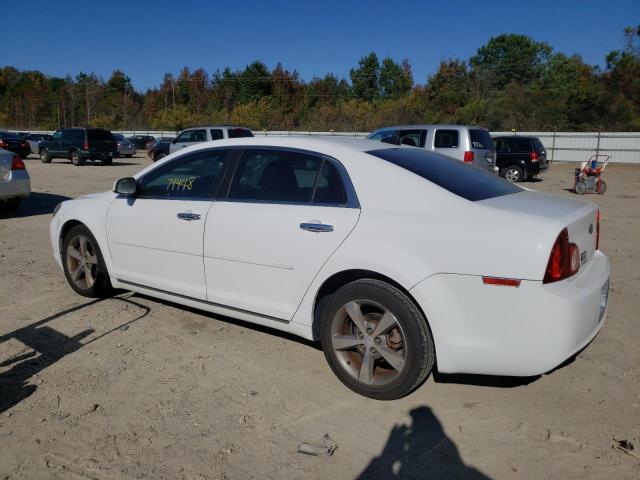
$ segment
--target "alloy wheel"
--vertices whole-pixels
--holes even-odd
[[[88,237],[84,235],[76,235],[70,241],[68,245],[66,258],[69,275],[71,279],[78,288],[83,289],[88,289],[93,286],[97,278],[98,260],[96,250]]]
[[[405,336],[399,323],[393,313],[381,305],[370,300],[361,299],[350,301],[343,305],[334,316],[331,327],[331,337],[332,347],[341,366],[356,380],[366,385],[383,385],[393,381],[401,374],[405,367],[406,351],[406,343]]]

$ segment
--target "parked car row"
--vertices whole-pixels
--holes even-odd
[[[511,182],[523,181],[534,177],[545,171],[548,167],[545,148],[537,137],[515,135],[491,137],[488,131],[482,128],[462,125],[408,125],[381,128],[371,133],[367,138],[393,144],[414,146],[446,155],[491,172],[497,173]]]

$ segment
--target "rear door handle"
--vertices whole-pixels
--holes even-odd
[[[333,232],[334,230],[333,225],[324,224],[320,223],[300,223],[300,229],[313,232]]]
[[[200,220],[201,216],[200,214],[191,212],[181,212],[177,214],[177,218],[188,221],[199,220]]]

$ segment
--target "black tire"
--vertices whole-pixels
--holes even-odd
[[[581,181],[576,182],[574,189],[576,194],[583,195],[586,193],[587,187],[586,183],[584,181],[580,180]]]
[[[390,400],[404,397],[420,386],[426,379],[432,370],[435,360],[435,350],[432,335],[425,319],[421,312],[409,297],[397,288],[383,281],[372,279],[360,279],[344,286],[326,299],[320,320],[320,337],[326,359],[336,376],[349,388],[360,395],[379,400]],[[394,316],[402,339],[402,355],[404,359],[402,368],[386,383],[380,384],[364,383],[345,367],[343,357],[339,357],[333,345],[333,332],[344,306],[354,301],[375,303]],[[384,368],[386,360],[378,355],[378,360],[374,360],[373,378],[382,367],[382,373],[395,370]],[[359,345],[354,350],[340,349],[341,355],[345,352],[358,358],[358,354],[364,360],[363,351]],[[362,346],[375,352],[374,346],[370,342],[368,347]],[[388,349],[390,346],[381,345]]]
[[[597,185],[597,193],[599,194],[603,194],[606,192],[606,188],[607,188],[606,184],[603,180],[599,180],[601,181],[595,185]]]
[[[133,155],[132,154],[128,154],[124,156],[127,158],[132,158]]]
[[[64,272],[69,284],[74,291],[82,296],[94,298],[100,298],[110,296],[114,292],[102,254],[95,238],[86,226],[82,225],[76,225],[67,232],[63,240],[61,253]],[[97,262],[94,269],[91,276],[95,279],[92,285],[80,286],[77,281],[73,280],[70,271],[70,261],[69,246],[77,238],[83,236],[88,240],[90,247],[89,253],[96,256]]]
[[[111,158],[106,158],[101,160],[102,165],[112,165],[113,161],[113,159]]]
[[[524,172],[522,168],[516,165],[511,165],[503,169],[502,175],[504,178],[513,183],[523,181],[525,178]]]
[[[40,150],[40,159],[42,163],[50,163],[52,159],[51,155],[50,154],[46,148],[44,148]]]
[[[74,150],[70,152],[70,159],[72,164],[76,166],[80,166],[84,164],[86,160],[82,158],[77,150]]]

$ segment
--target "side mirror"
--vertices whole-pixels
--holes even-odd
[[[136,195],[138,192],[138,184],[136,180],[132,177],[126,177],[117,180],[114,184],[113,192],[123,196],[131,197]]]

